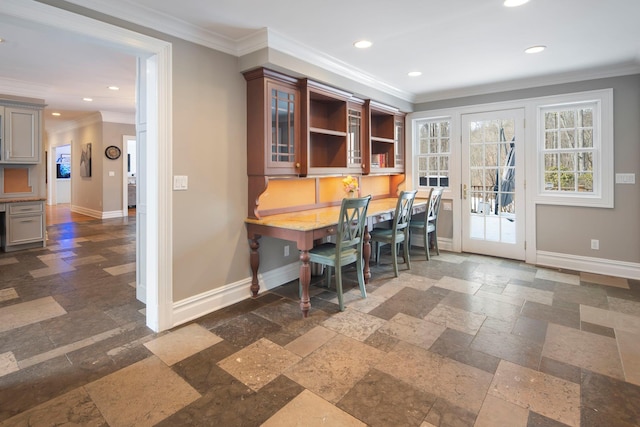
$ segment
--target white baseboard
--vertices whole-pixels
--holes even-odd
[[[251,285],[251,276],[237,282],[179,301],[173,303],[172,323],[172,327],[188,322],[220,309],[251,297],[250,287]],[[260,287],[260,293],[274,288],[289,282],[298,278],[299,274],[299,263],[295,262],[258,275]]]
[[[118,218],[123,217],[128,215],[128,212],[126,213],[121,210],[111,211],[104,212],[86,208],[79,206],[73,205],[71,207],[71,211],[77,213],[92,217],[98,219],[105,219]]]
[[[585,272],[626,278],[637,279],[640,277],[640,263],[636,263],[589,257],[559,253],[541,251],[537,251],[536,256],[536,263],[537,265],[574,270]]]
[[[122,210],[118,210],[114,211],[102,212],[102,216],[101,217],[102,219],[119,218],[123,217],[128,216],[128,212],[126,215]]]
[[[75,205],[71,205],[71,211],[77,213],[88,216],[98,219],[102,219],[102,211],[99,211]]]

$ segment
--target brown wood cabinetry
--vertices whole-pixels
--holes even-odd
[[[370,100],[365,101],[365,111],[368,122],[365,128],[365,140],[368,144],[368,158],[364,169],[366,174],[383,173],[404,173],[404,140],[403,133],[398,131],[400,125],[404,130],[404,115],[397,110]]]
[[[244,74],[247,85],[247,168],[249,179],[249,217],[256,217],[260,195],[268,188],[270,179],[287,177],[320,177],[346,175],[404,175],[404,115],[396,109],[370,100],[363,100],[346,91],[304,78],[295,78],[264,68],[249,71]]]
[[[249,176],[290,175],[302,175],[306,174],[301,161],[305,154],[301,151],[300,137],[301,103],[299,90],[296,79],[263,68],[245,73],[245,78],[247,82],[247,168]]]

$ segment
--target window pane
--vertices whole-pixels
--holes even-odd
[[[440,159],[440,166],[439,170],[442,171],[448,171],[449,169],[449,165],[448,167],[449,162],[449,158],[446,156],[441,156]]]
[[[421,139],[420,142],[420,154],[427,154],[428,152],[428,139]]]
[[[563,191],[574,191],[576,190],[575,185],[575,174],[571,172],[562,172],[560,175],[560,190]]]
[[[548,112],[544,114],[545,125],[544,128],[547,129],[556,129],[558,128],[557,121],[557,114],[554,112]]]
[[[450,152],[449,143],[449,138],[442,138],[440,141],[440,153],[448,153]]]
[[[430,139],[429,146],[429,153],[438,153],[437,140],[438,139]]]
[[[486,144],[485,147],[485,160],[484,164],[487,166],[497,166],[498,164],[498,144]]]
[[[428,158],[429,160],[428,169],[430,172],[434,172],[438,170],[438,158],[434,156]]]
[[[593,125],[593,110],[589,108],[590,109],[583,109],[579,110],[578,115],[579,113],[579,124],[577,125],[584,127],[592,127]]]
[[[471,186],[475,188],[482,188],[483,186],[483,170],[479,169],[475,169],[470,171],[471,173]]]
[[[593,131],[590,129],[585,129],[581,131],[580,130],[579,136],[580,135],[579,147],[582,147],[589,148],[593,147]]]
[[[450,135],[449,122],[447,121],[440,123],[440,132],[442,137],[449,137]]]
[[[576,170],[575,154],[573,153],[564,153],[560,154],[560,169],[563,170],[573,171]]]
[[[580,171],[589,171],[589,172],[593,171],[593,154],[591,153],[582,153],[578,154],[578,168],[576,168]]]
[[[545,132],[545,148],[548,149],[557,149],[558,147],[557,131],[551,131],[549,132]]]
[[[557,170],[558,162],[558,154],[546,154],[544,155],[545,163],[545,170]]]
[[[575,117],[573,109],[568,111],[561,111],[559,115],[559,120],[560,128],[573,128],[576,126],[575,121]]]
[[[574,131],[572,130],[566,131],[564,130],[560,132],[560,148],[574,148],[575,146],[575,138]]]
[[[427,157],[419,157],[418,160],[418,169],[422,174],[422,171],[427,171]]]
[[[582,173],[577,175],[578,177],[578,191],[581,192],[593,192],[593,174],[591,173]]]

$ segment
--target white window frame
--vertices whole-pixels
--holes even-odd
[[[536,190],[535,202],[540,204],[608,208],[614,208],[614,160],[613,113],[613,89],[607,89],[587,92],[553,96],[536,100],[536,137],[537,145]],[[550,191],[545,188],[544,161],[545,146],[544,125],[544,111],[575,106],[590,104],[594,105],[593,120],[593,191],[589,192],[565,191]]]

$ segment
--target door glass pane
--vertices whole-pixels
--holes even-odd
[[[514,134],[515,120],[488,120],[470,122],[469,171],[469,213],[471,217],[469,235],[473,239],[506,243],[516,243],[515,182],[515,138]],[[553,159],[548,159],[548,163],[553,163]]]

